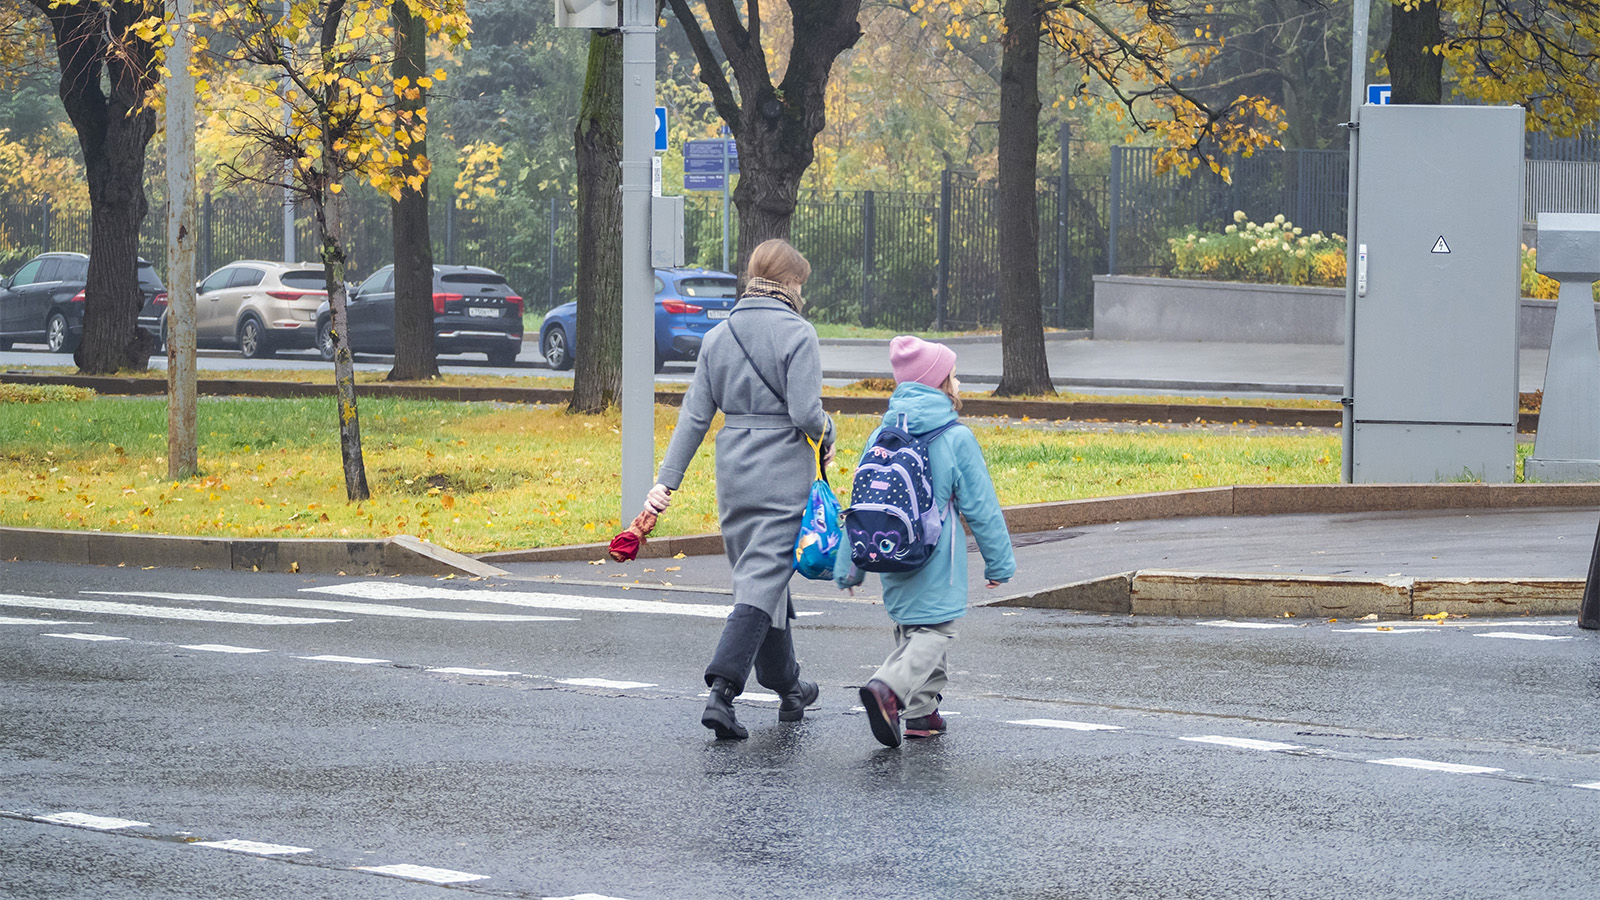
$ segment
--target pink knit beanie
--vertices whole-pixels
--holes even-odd
[[[896,382],[915,382],[938,388],[953,371],[956,360],[956,353],[946,346],[908,335],[894,337],[890,344],[890,362]]]

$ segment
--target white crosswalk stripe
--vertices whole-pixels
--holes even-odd
[[[725,619],[732,610],[731,606],[682,603],[524,591],[499,591],[463,589],[445,589],[422,585],[384,582],[358,582],[346,584],[303,588],[304,592],[330,594],[373,600],[424,600],[428,599],[478,602],[522,607],[582,611],[638,613],[677,615]]]
[[[146,827],[149,823],[133,820],[92,815],[79,812],[62,812],[35,818],[41,822],[102,831],[109,831],[135,827]]]
[[[42,636],[92,642],[112,642],[129,640],[124,637],[95,634],[74,632],[70,633],[47,633]]]
[[[268,625],[297,625],[324,624],[348,621],[341,619],[291,617],[210,610],[161,607],[105,601],[35,597],[6,594],[0,594],[0,606],[31,608],[79,613],[241,624]]]
[[[483,880],[490,876],[431,867],[408,864],[357,867],[356,870],[405,879],[423,881],[439,884],[456,884]]]
[[[281,845],[245,840],[232,839],[219,841],[206,841],[196,842],[193,846],[202,848],[215,849],[260,856],[271,856],[288,855],[312,852],[312,848]]]
[[[80,625],[91,624],[86,621],[75,621],[34,619],[0,616],[0,625],[46,625],[56,627],[68,625]]]
[[[535,622],[578,621],[572,618],[511,614],[498,614],[442,611],[368,603],[358,603],[295,598],[263,598],[229,597],[217,595],[161,592],[115,592],[85,591],[81,593],[96,595],[107,595],[195,602],[282,607],[307,610],[405,618],[483,622]]]

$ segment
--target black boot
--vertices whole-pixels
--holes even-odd
[[[779,711],[779,721],[784,722],[797,722],[803,719],[805,709],[815,702],[819,695],[819,687],[815,682],[798,680],[794,686],[783,695]]]
[[[702,724],[715,732],[718,739],[725,740],[742,740],[748,737],[746,729],[738,723],[732,704],[735,693],[731,685],[724,678],[716,678],[710,688],[710,695],[702,719]]]

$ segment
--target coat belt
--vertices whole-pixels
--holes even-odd
[[[740,414],[729,414],[724,417],[724,427],[731,427],[751,429],[792,429],[796,427],[791,418],[786,415]]]

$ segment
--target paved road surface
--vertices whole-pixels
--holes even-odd
[[[720,628],[726,595],[605,586],[253,575],[0,563],[0,895],[8,898],[201,897],[769,897],[1590,898],[1600,874],[1600,729],[1592,715],[1600,647],[1566,620],[1449,623],[1202,622],[979,608],[963,621],[944,709],[952,715],[949,735],[889,752],[873,743],[852,692],[890,647],[881,608],[864,602],[808,601],[796,629],[803,666],[824,685],[820,702],[801,725],[778,725],[772,700],[757,694],[740,703],[752,739],[719,744],[698,723],[701,668]]]

